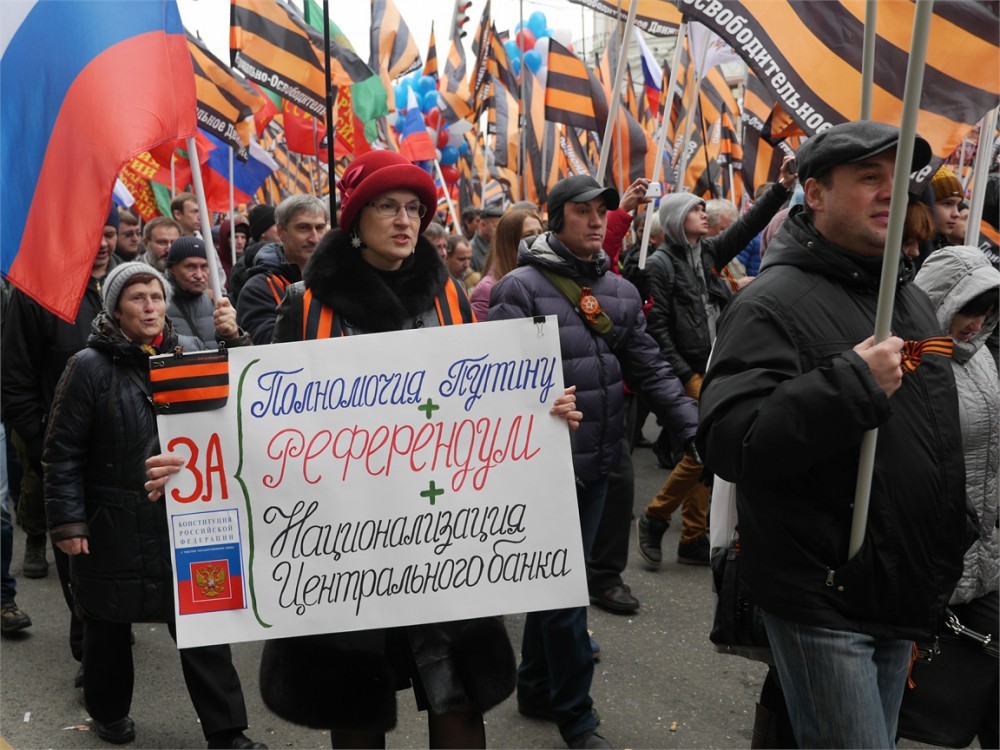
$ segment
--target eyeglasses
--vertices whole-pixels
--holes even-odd
[[[368,205],[376,209],[378,215],[384,218],[392,218],[396,216],[402,207],[410,220],[416,220],[424,217],[427,209],[423,204],[416,202],[408,203],[402,206],[395,201],[388,199],[376,202],[370,202]]]

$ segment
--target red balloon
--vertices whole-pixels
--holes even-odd
[[[427,112],[424,119],[427,126],[433,129],[438,129],[441,123],[441,113],[439,107],[434,107]]]
[[[460,170],[455,165],[443,165],[441,168],[442,175],[446,183],[451,184],[457,183],[460,178]]]
[[[437,146],[440,150],[444,148],[449,144],[449,134],[447,128],[443,128],[439,130],[437,138]]]
[[[527,28],[523,28],[516,33],[516,43],[521,50],[525,51],[533,49],[536,42],[536,38],[533,32]]]

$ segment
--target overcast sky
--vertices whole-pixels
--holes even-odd
[[[455,0],[393,0],[414,37],[423,60],[426,55],[432,20],[435,27],[439,62],[447,55],[448,39]],[[229,19],[230,3],[226,0],[177,0],[184,26],[192,33],[198,32],[212,51],[225,62],[229,62]],[[545,13],[549,28],[569,28],[574,40],[593,35],[593,13],[567,0],[522,0],[525,25],[533,11]],[[370,3],[363,0],[330,0],[330,15],[354,46],[361,58],[367,61],[369,52]],[[519,2],[515,0],[493,0],[490,6],[498,31],[512,30],[519,19]],[[470,21],[466,26],[468,34],[465,39],[467,59],[471,59],[471,41],[483,10],[486,0],[474,0],[469,11]],[[301,9],[302,0],[292,0],[292,4]]]

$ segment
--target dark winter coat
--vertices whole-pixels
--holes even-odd
[[[267,344],[271,342],[277,313],[277,307],[284,295],[285,288],[290,284],[301,280],[302,276],[299,267],[287,261],[280,244],[272,243],[261,248],[254,258],[253,265],[248,269],[246,280],[240,292],[236,305],[238,325],[249,333],[254,344]]]
[[[688,243],[682,226],[690,209],[703,200],[693,195],[677,196],[675,208],[665,217],[661,208],[661,223],[666,241],[647,257],[645,274],[654,304],[648,315],[649,331],[679,378],[686,383],[695,374],[704,374],[713,342],[701,289],[706,288],[709,302],[721,310],[725,308],[733,294],[729,286],[717,275],[754,237],[762,231],[790,194],[777,182],[762,198],[727,229],[716,237],[704,238],[693,246]],[[700,257],[700,277],[697,269]]]
[[[287,720],[313,727],[381,731],[392,729],[396,722],[396,690],[407,685],[411,657],[432,713],[439,714],[469,705],[483,713],[513,693],[516,667],[514,655],[501,617],[491,617],[375,630],[270,640],[264,645],[260,677],[262,697],[270,709]],[[301,341],[303,296],[306,286],[317,300],[334,309],[348,334],[394,331],[439,324],[433,301],[445,283],[451,283],[433,245],[420,237],[414,254],[395,272],[381,272],[366,262],[341,230],[335,228],[323,239],[304,270],[304,281],[291,286],[279,309],[274,342]],[[409,654],[398,654],[400,642]]]
[[[44,450],[46,516],[53,541],[83,536],[89,539],[90,554],[73,556],[69,565],[76,604],[84,616],[100,620],[124,622],[168,622],[174,618],[173,583],[165,504],[149,502],[145,492],[145,460],[154,450],[157,438],[156,418],[147,389],[148,354],[127,340],[119,329],[103,311],[95,320],[87,348],[70,357],[53,401]],[[179,345],[185,352],[206,349],[202,340],[175,334],[168,318],[160,351],[170,351]],[[248,343],[245,336],[229,345]]]
[[[618,465],[624,426],[624,380],[644,397],[653,412],[660,417],[682,444],[693,438],[697,420],[697,408],[662,357],[655,342],[647,332],[639,294],[631,283],[608,271],[608,256],[602,251],[591,261],[578,260],[551,232],[535,238],[530,248],[522,242],[518,258],[519,267],[500,280],[491,291],[489,321],[551,315],[557,317],[565,385],[576,386],[577,407],[584,415],[579,429],[572,435],[574,470],[579,478],[589,481],[604,477]],[[560,291],[540,272],[543,267],[589,288],[611,320],[617,339],[616,351],[580,317]]]
[[[4,420],[9,428],[18,433],[27,447],[29,462],[40,468],[43,442],[50,407],[55,394],[57,384],[70,357],[86,346],[92,323],[102,308],[101,295],[102,279],[90,278],[74,322],[68,324],[19,291],[13,291],[3,320],[2,349],[0,356],[0,380],[2,391]],[[119,262],[112,257],[108,271]]]
[[[736,486],[741,544],[741,577],[752,600],[766,611],[795,622],[886,637],[921,640],[933,636],[961,571],[963,554],[971,540],[965,500],[964,467],[955,382],[949,359],[927,354],[915,371],[904,374],[902,387],[888,398],[853,347],[873,334],[882,258],[864,258],[826,242],[796,208],[769,246],[759,278],[738,294],[724,314],[702,392],[698,446],[707,467]],[[891,330],[905,340],[921,341],[942,332],[927,296],[912,284],[912,269],[901,262]],[[861,441],[866,430],[879,429],[867,531],[858,554],[848,562],[847,556]]]
[[[185,290],[171,279],[172,293],[170,304],[167,310],[167,315],[171,318],[175,331],[179,335],[190,336],[207,341],[213,340],[215,327],[214,316],[215,307],[212,301],[205,292],[192,293]]]

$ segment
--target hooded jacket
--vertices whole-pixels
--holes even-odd
[[[762,198],[727,229],[716,237],[703,238],[691,246],[683,229],[688,212],[704,199],[690,194],[673,194],[662,200],[659,215],[665,240],[648,258],[645,273],[653,303],[648,318],[649,330],[676,374],[685,384],[694,374],[704,374],[712,344],[715,319],[732,297],[732,290],[717,274],[768,224],[790,193],[777,182]]]
[[[578,478],[590,481],[606,476],[618,465],[624,423],[624,380],[641,395],[682,444],[692,439],[697,419],[697,409],[648,334],[638,292],[631,283],[608,271],[608,257],[602,250],[589,262],[577,258],[549,231],[520,246],[518,259],[519,267],[500,280],[491,291],[489,321],[551,315],[557,317],[565,385],[576,385],[577,407],[585,417],[572,437],[574,469]],[[563,294],[540,272],[544,268],[589,288],[611,320],[618,344],[615,350],[578,315]]]
[[[790,621],[884,637],[924,640],[933,638],[961,571],[963,554],[971,540],[965,501],[965,475],[955,383],[949,359],[928,354],[914,372],[905,373],[901,387],[889,399],[853,347],[872,335],[882,258],[864,258],[827,242],[796,207],[769,246],[760,276],[737,296],[722,317],[711,364],[703,386],[697,445],[708,468],[736,485],[741,551],[741,578],[752,601],[766,611]],[[926,295],[912,284],[912,271],[901,262],[891,329],[904,340],[921,341],[942,332]],[[866,430],[879,429],[866,533],[857,556],[847,559],[861,441]]]
[[[1000,420],[1000,380],[992,357],[985,343],[1000,321],[1000,314],[995,307],[981,329],[970,342],[956,342],[952,363],[958,393],[966,472],[965,491],[967,503],[975,514],[979,525],[979,537],[965,555],[962,576],[951,598],[950,604],[964,604],[1000,588],[1000,547],[998,543],[998,468],[1000,464],[1000,439],[996,431]],[[1000,290],[1000,274],[977,247],[953,246],[934,252],[924,261],[914,283],[926,292],[935,306],[938,322],[947,332],[956,313],[971,300],[985,292],[992,292],[996,299]]]
[[[56,389],[44,449],[46,517],[53,541],[82,536],[89,538],[90,553],[71,557],[70,571],[76,605],[84,615],[99,620],[125,622],[169,622],[174,618],[172,569],[165,504],[149,502],[144,491],[146,458],[152,453],[157,441],[156,417],[148,390],[148,354],[130,341],[103,311],[95,319],[87,347],[70,358]],[[188,352],[208,348],[202,340],[176,334],[168,317],[160,350],[165,353],[179,347]],[[228,346],[248,344],[245,335]]]
[[[278,306],[288,286],[301,280],[302,276],[298,266],[287,261],[281,245],[277,243],[270,243],[259,250],[247,272],[246,280],[239,293],[237,305],[237,318],[239,326],[249,333],[254,344],[258,345],[271,343]]]
[[[262,698],[269,708],[287,720],[312,727],[388,731],[396,724],[396,690],[407,686],[408,675],[397,651],[401,638],[408,646],[404,662],[412,659],[431,710],[438,715],[470,704],[483,713],[513,693],[516,667],[514,655],[501,617],[489,617],[409,626],[393,630],[379,629],[266,641],[262,655],[260,678]],[[303,296],[307,287],[315,299],[334,310],[347,334],[374,333],[440,325],[434,300],[446,283],[461,285],[451,280],[434,247],[423,237],[418,238],[415,251],[396,272],[382,272],[367,263],[342,230],[335,228],[324,237],[304,269],[303,281],[292,285],[280,306],[274,332],[274,343],[303,340]]]

